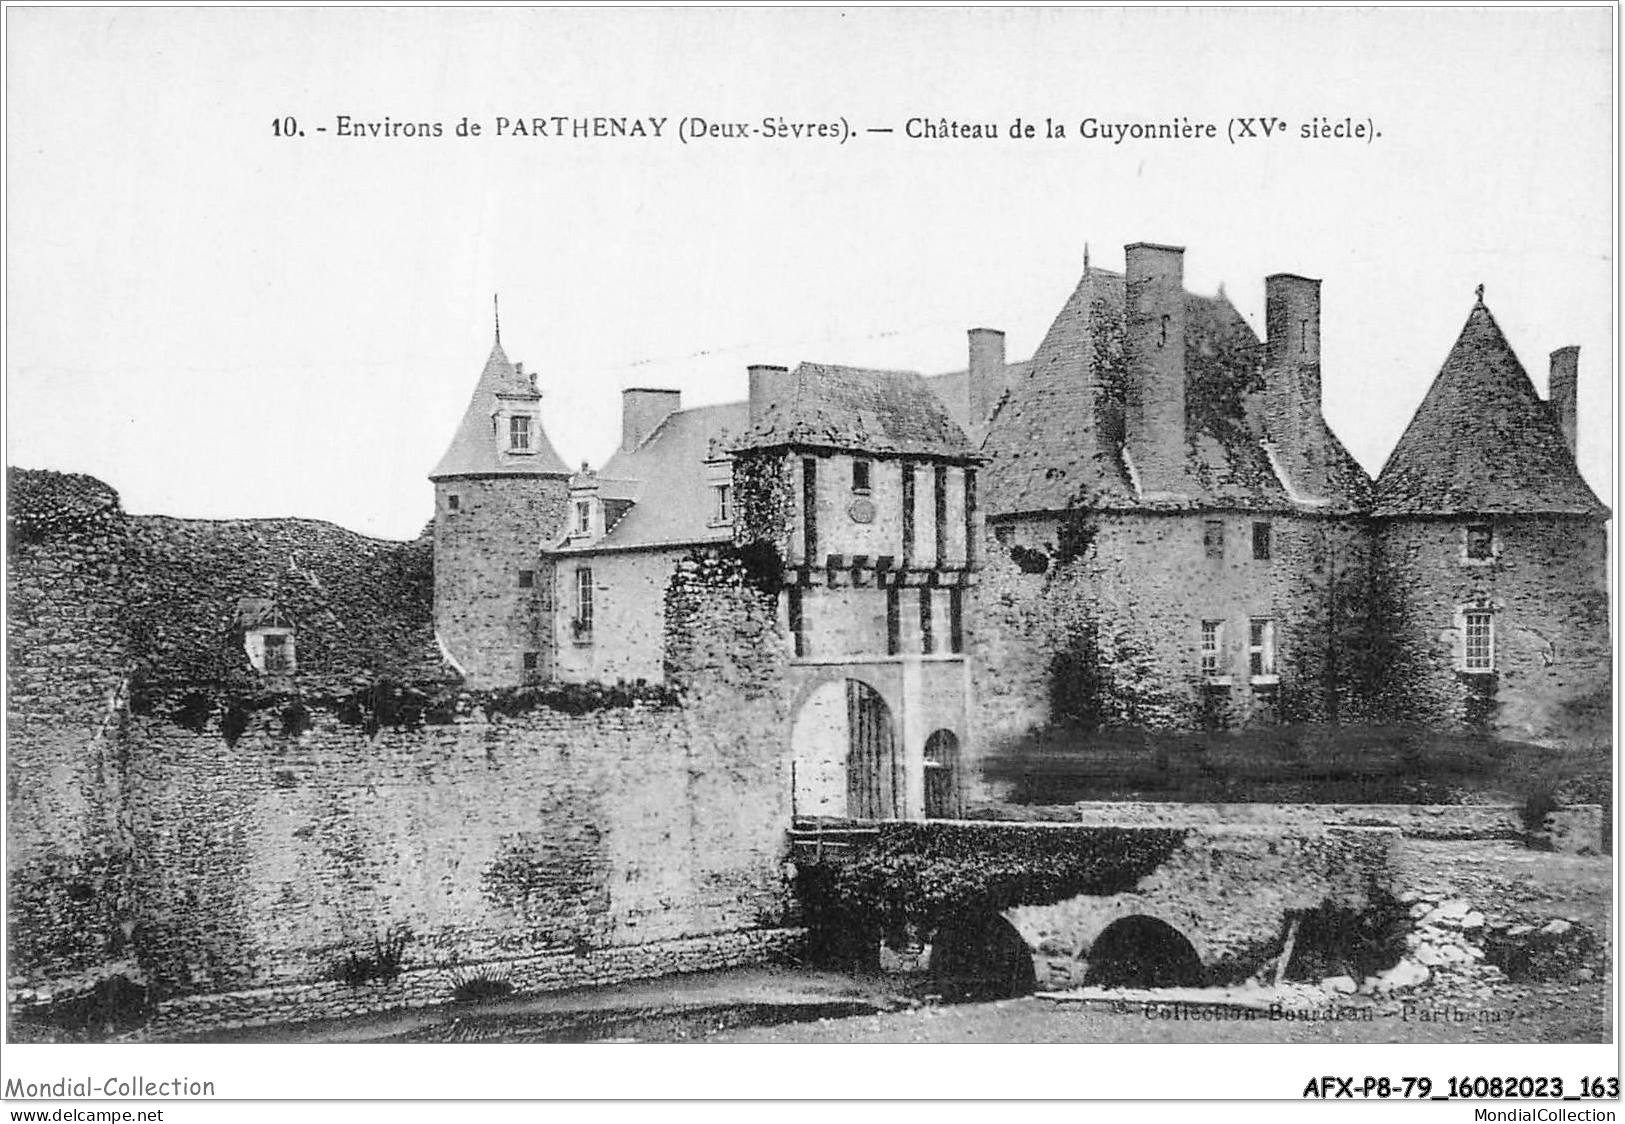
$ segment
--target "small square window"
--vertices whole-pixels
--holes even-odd
[[[1464,615],[1464,668],[1470,671],[1490,671],[1494,669],[1493,613],[1487,610],[1469,610]]]
[[[871,461],[862,459],[853,461],[852,472],[852,491],[866,493],[871,490]]]
[[[460,511],[460,496],[455,493],[451,493],[446,496],[447,507],[448,511],[455,512]]]
[[[1466,558],[1474,560],[1487,560],[1493,557],[1494,538],[1492,524],[1469,524],[1466,529]]]
[[[518,584],[519,588],[533,588],[535,583],[535,570],[520,570],[518,573]]]
[[[530,671],[538,670],[539,664],[539,653],[534,651],[528,651],[523,654],[523,666],[525,670]]]
[[[996,526],[994,533],[997,542],[1004,545],[1009,545],[1013,543],[1015,536],[1015,530],[1014,526],[1007,524]],[[904,514],[907,515],[906,509]]]
[[[1203,538],[1205,556],[1214,559],[1222,559],[1224,555],[1224,522],[1219,519],[1209,519],[1204,521]]]
[[[1253,559],[1258,560],[1270,560],[1272,556],[1272,531],[1271,524],[1267,522],[1253,522],[1252,527],[1252,539]]]

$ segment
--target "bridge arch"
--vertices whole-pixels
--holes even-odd
[[[932,937],[929,968],[937,986],[954,998],[1006,998],[1029,994],[1037,989],[1037,977],[1031,948],[1016,927],[1000,913],[989,911],[954,920],[939,927]]]
[[[1095,938],[1087,950],[1084,983],[1090,986],[1163,987],[1194,987],[1205,983],[1206,969],[1194,942],[1178,928],[1153,914],[1136,912],[1120,917],[1107,925]]]

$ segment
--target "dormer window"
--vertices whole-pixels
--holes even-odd
[[[527,415],[512,415],[509,419],[509,452],[526,453],[531,452],[531,417]]]
[[[575,534],[580,535],[588,535],[591,530],[591,518],[592,510],[591,501],[583,500],[575,502]]]
[[[868,493],[871,489],[871,472],[872,462],[864,459],[858,459],[853,461],[852,470],[852,491],[858,493]]]

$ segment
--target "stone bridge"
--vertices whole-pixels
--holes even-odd
[[[1279,958],[1299,919],[1323,910],[1362,911],[1393,891],[1400,832],[1393,828],[1303,826],[1287,830],[1257,826],[1118,827],[1068,823],[934,821],[799,824],[791,839],[809,929],[849,951],[872,948],[890,968],[984,975],[991,967],[1023,977],[1030,957],[1030,987],[1067,987],[1089,982],[1185,985],[1239,981]]]

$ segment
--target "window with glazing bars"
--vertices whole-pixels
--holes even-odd
[[[1464,614],[1465,635],[1465,669],[1475,671],[1494,670],[1494,656],[1493,614],[1487,610],[1472,610]]]

